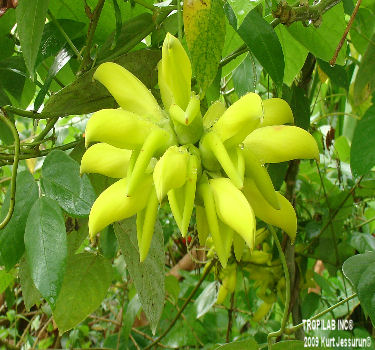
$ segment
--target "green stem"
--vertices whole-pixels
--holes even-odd
[[[205,279],[206,277],[209,273],[216,262],[216,261],[217,260],[213,259],[207,269],[206,268],[200,279],[178,312],[165,331],[155,340],[150,344],[143,349],[143,350],[147,350],[152,348],[155,345],[160,342],[160,340],[164,338],[172,328],[180,317],[183,312]]]
[[[48,10],[48,14],[52,21],[63,36],[66,40],[68,44],[77,56],[79,60],[82,60],[82,57],[80,53],[70,38],[62,27],[59,22],[54,16],[50,10]]]
[[[20,145],[20,141],[18,132],[15,125],[2,113],[0,113],[0,118],[11,130],[14,138],[15,146],[15,151],[13,159],[13,164],[11,181],[10,196],[9,208],[6,216],[0,224],[0,230],[6,226],[10,220],[13,214],[15,205],[16,183],[17,172],[19,159]]]
[[[289,312],[290,296],[290,277],[285,256],[274,228],[270,225],[268,225],[269,232],[271,232],[278,250],[280,259],[282,263],[285,277],[286,285],[286,289],[285,306],[281,326],[279,331],[269,333],[267,338],[268,344],[268,349],[271,350],[272,346],[271,339],[275,337],[281,336],[284,332],[286,325],[288,317]]]
[[[47,123],[45,127],[40,133],[40,134],[35,137],[33,141],[33,143],[37,142],[42,141],[49,132],[54,126],[58,120],[59,118],[60,117],[55,117],[51,119],[47,122]]]
[[[181,1],[179,0],[177,0],[177,11],[178,29],[178,37],[181,42],[183,36],[182,29],[182,19],[181,15],[182,15]]]
[[[20,116],[33,119],[50,119],[54,117],[53,115],[43,113],[39,113],[34,111],[29,111],[25,110],[9,105],[5,106],[1,108],[6,111],[17,115]]]
[[[70,143],[50,148],[50,149],[43,150],[39,151],[39,150],[32,153],[18,155],[20,156],[17,159],[17,163],[19,159],[20,160],[28,159],[45,156],[49,154],[51,151],[56,150],[63,150],[63,151],[74,148],[76,146],[80,143],[82,142],[82,140],[78,140]],[[13,160],[13,156],[8,154],[1,153],[0,156],[0,160],[6,160],[10,161]],[[15,160],[17,158],[15,157],[14,157]]]
[[[86,45],[83,58],[80,67],[78,71],[81,73],[85,72],[87,70],[91,63],[91,49],[93,42],[94,36],[101,12],[103,8],[105,0],[98,0],[98,2],[95,8],[90,17],[90,21],[87,38]]]
[[[310,321],[313,320],[317,319],[341,305],[348,302],[350,300],[357,296],[357,293],[355,293],[350,296],[337,303],[330,307],[315,315],[309,319]],[[289,335],[294,333],[304,325],[304,322],[301,323],[295,326],[288,328],[286,328],[284,333]]]

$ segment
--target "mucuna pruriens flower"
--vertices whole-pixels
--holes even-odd
[[[293,124],[293,114],[288,104],[282,99],[274,98],[263,101],[255,92],[246,94],[228,108],[220,101],[214,102],[202,117],[199,97],[191,89],[191,65],[187,54],[179,41],[168,32],[163,45],[161,60],[158,65],[158,83],[164,108],[159,106],[149,90],[134,76],[124,68],[114,63],[105,63],[99,66],[93,77],[108,89],[119,105],[120,109],[106,109],[94,113],[86,126],[86,147],[90,146],[82,159],[81,172],[94,172],[120,179],[104,191],[93,204],[89,219],[89,231],[91,238],[108,225],[137,214],[137,235],[140,260],[146,259],[151,242],[159,205],[168,200],[172,213],[183,236],[188,233],[191,215],[195,206],[198,235],[201,246],[211,241],[212,249],[217,255],[222,266],[226,267],[233,248],[236,260],[240,262],[246,247],[249,255],[254,248],[256,240],[256,218],[281,228],[293,239],[296,235],[297,223],[293,206],[275,189],[264,164],[286,161],[297,158],[318,159],[319,155],[317,144],[312,136],[303,129],[287,124]]]

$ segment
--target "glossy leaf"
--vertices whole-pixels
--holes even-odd
[[[61,90],[50,98],[45,105],[43,112],[56,116],[64,116],[74,114],[87,114],[105,108],[114,108],[117,104],[106,88],[98,82],[93,82],[92,76],[97,68],[93,68],[75,81]],[[153,87],[156,83],[157,75],[155,68],[161,56],[159,50],[141,50],[132,52],[119,57],[114,62],[118,63],[133,73],[149,88]]]
[[[206,314],[212,307],[215,303],[217,299],[219,284],[216,280],[207,285],[205,289],[203,291],[197,298],[194,303],[196,310],[197,314],[197,318],[199,318]]]
[[[112,281],[112,267],[110,261],[98,255],[85,252],[83,253],[70,256],[67,262],[64,280],[53,312],[53,316],[61,334],[74,327],[86,318],[90,314],[97,309],[104,298]]]
[[[283,81],[285,63],[284,62],[284,56],[280,42],[272,26],[266,21],[263,18],[255,8],[246,16],[238,30],[238,33],[257,59],[277,85],[281,85]]]
[[[59,293],[64,275],[67,252],[67,244],[65,224],[61,209],[55,201],[46,197],[41,197],[35,203],[30,211],[26,225],[24,238],[25,242],[26,257],[29,265],[32,278],[35,285],[45,299],[54,307],[57,297]]]
[[[304,27],[301,22],[296,22],[290,25],[287,29],[297,41],[299,41],[303,46],[317,57],[327,62],[331,60],[337,46],[344,32],[346,25],[344,14],[343,6],[339,4],[325,13],[322,17],[322,23],[318,29],[313,26]],[[345,49],[342,49],[339,54],[336,63],[342,66],[345,62]]]
[[[27,218],[30,210],[34,203],[38,198],[39,194],[38,187],[32,175],[27,171],[18,173],[17,178],[17,184],[15,202],[15,207],[13,215],[9,223],[0,232],[0,258],[1,264],[5,266],[7,270],[11,269],[19,260],[24,253],[25,248],[24,241],[24,235]],[[10,191],[8,188],[4,202],[1,209],[0,222],[5,217],[9,207]]]
[[[372,106],[367,110],[365,114],[362,118],[357,124],[354,134],[351,148],[350,159],[350,164],[352,172],[354,176],[360,176],[365,174],[370,171],[375,164],[375,150],[373,146],[375,142],[375,106]]]
[[[17,28],[24,59],[29,72],[33,76],[34,72],[34,68],[41,41],[49,0],[35,0],[33,1],[21,0],[16,8]]]
[[[164,307],[165,287],[164,256],[164,244],[163,235],[160,224],[156,223],[151,245],[147,258],[141,264],[139,257],[135,218],[134,217],[114,224],[115,232],[130,275],[134,282],[143,309],[150,323],[152,331],[155,332],[158,323]]]
[[[49,69],[48,73],[43,85],[35,99],[34,104],[34,110],[38,110],[43,103],[44,99],[47,94],[53,79],[58,73],[69,61],[73,55],[73,53],[66,49],[62,49],[57,55],[53,63]]]
[[[185,35],[191,56],[192,67],[197,79],[198,84],[203,94],[211,84],[216,76],[224,44],[225,32],[226,28],[224,11],[220,0],[208,0],[204,1],[196,0],[185,0],[183,14]]]
[[[280,25],[275,28],[275,31],[279,39],[283,51],[285,63],[284,76],[284,83],[290,87],[299,72],[302,68],[308,54],[308,50],[295,39],[293,37],[288,31],[284,25]]]
[[[369,316],[374,326],[375,324],[375,252],[369,252],[364,254],[359,254],[351,257],[345,261],[342,268],[345,275],[351,282],[357,292],[362,308]]]
[[[24,255],[20,261],[19,270],[19,275],[23,299],[25,304],[26,310],[30,310],[32,306],[36,305],[39,306],[41,298],[42,297],[40,293],[37,288],[36,288],[31,276],[30,269],[29,265]]]
[[[59,51],[63,48],[66,43],[66,40],[54,22],[49,22],[45,25],[42,37],[41,43],[36,61],[36,67],[44,60],[49,57],[57,55]],[[71,40],[73,40],[83,33],[84,23],[75,21],[70,19],[59,19],[58,21],[60,25]]]
[[[80,217],[88,216],[92,205],[96,197],[95,193],[89,180],[85,174],[80,178],[79,164],[62,151],[57,150],[51,152],[46,158],[43,164],[42,171],[42,177],[41,182],[44,193],[49,197],[57,201],[60,206],[69,214],[73,216]]]

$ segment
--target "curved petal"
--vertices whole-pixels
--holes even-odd
[[[248,93],[240,98],[240,99],[231,105],[223,114],[217,122],[213,125],[212,129],[216,132],[227,147],[236,146],[244,140],[248,134],[252,132],[260,123],[263,112],[262,101],[259,95],[252,93]]]
[[[255,214],[258,218],[267,223],[278,227],[285,231],[290,237],[294,241],[297,229],[297,221],[296,214],[293,207],[288,200],[279,193],[276,192],[280,206],[279,210],[274,209],[264,198],[256,186],[252,179],[246,178],[245,180],[243,192],[254,211]]]
[[[276,126],[269,126],[258,128],[248,135],[244,141],[244,145],[251,150],[262,163],[275,163],[287,161],[294,159],[314,159],[319,160],[319,151],[314,137],[305,130],[295,126],[289,126],[280,125]]]
[[[285,100],[278,98],[272,98],[263,100],[263,104],[264,114],[263,119],[259,127],[269,126],[276,125],[282,125],[288,123],[293,124],[294,120],[292,111],[289,105]]]
[[[104,85],[122,108],[127,110],[149,118],[155,121],[158,121],[164,118],[161,110],[155,98],[142,82],[130,72],[120,65],[111,62],[107,62],[100,65],[94,73],[93,78],[97,80]]]
[[[97,233],[103,229],[108,225],[132,216],[143,209],[146,206],[152,186],[152,176],[150,174],[144,178],[142,188],[133,196],[126,196],[127,179],[125,178],[118,181],[101,193],[92,206],[89,217],[89,232],[91,239]]]
[[[159,127],[151,122],[142,118],[136,114],[120,109],[103,109],[93,114],[86,125],[85,136],[85,142],[86,146],[91,142],[103,142],[119,148],[132,149],[138,148],[143,145],[144,142],[150,132]]]
[[[86,173],[96,173],[115,178],[126,178],[128,166],[132,151],[125,149],[120,149],[105,143],[99,143],[93,145],[87,149],[83,156],[81,161],[80,172],[81,174]]]
[[[236,232],[243,238],[251,250],[254,246],[256,224],[253,210],[252,209],[243,193],[227,178],[217,178],[209,180],[210,187],[213,193],[217,214],[221,221],[222,221]]]

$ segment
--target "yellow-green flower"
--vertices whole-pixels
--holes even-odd
[[[164,109],[159,106],[152,94],[136,77],[119,65],[108,62],[99,66],[93,77],[108,89],[119,105],[120,109],[104,109],[93,114],[86,127],[86,146],[93,142],[99,142],[88,148],[81,162],[81,172],[94,172],[120,179],[101,194],[93,205],[89,219],[89,233],[92,238],[107,225],[137,214],[137,235],[141,262],[145,259],[150,246],[158,208],[161,202],[167,198],[177,224],[183,236],[187,234],[192,213],[195,205],[199,239],[203,246],[209,237],[221,263],[225,268],[233,244],[237,260],[241,259],[245,244],[252,250],[255,242],[256,216],[266,222],[282,228],[293,240],[296,234],[297,224],[293,207],[280,193],[276,192],[264,164],[286,161],[297,158],[319,158],[318,148],[312,136],[302,129],[284,124],[293,122],[293,116],[289,106],[284,100],[275,98],[263,101],[256,93],[248,93],[228,108],[220,101],[213,103],[202,118],[199,96],[191,90],[191,63],[180,42],[168,32],[163,45],[161,60],[158,65],[158,82]]]

